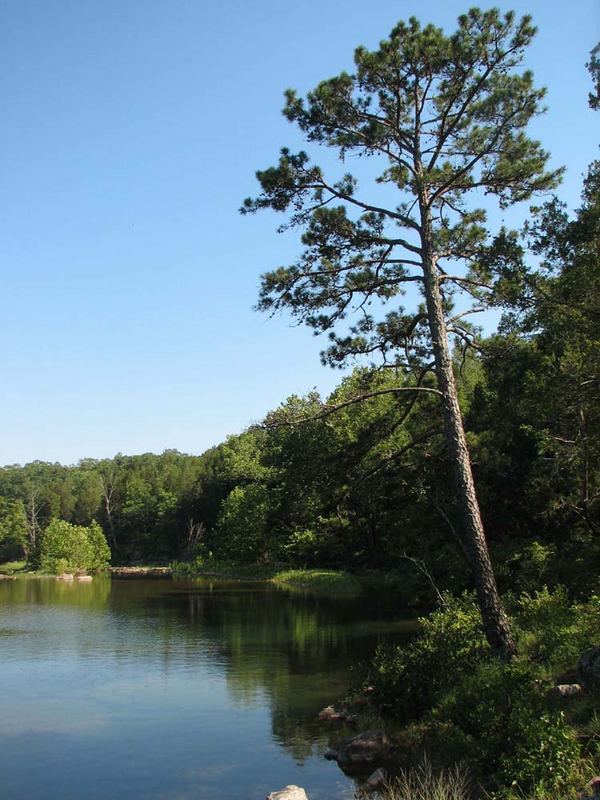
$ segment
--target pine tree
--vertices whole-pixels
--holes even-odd
[[[288,226],[302,228],[303,251],[296,262],[263,275],[259,308],[269,311],[285,309],[319,333],[326,332],[330,340],[322,361],[339,367],[356,357],[368,357],[375,367],[401,368],[407,376],[397,393],[437,392],[442,405],[447,449],[455,474],[458,503],[487,639],[505,657],[511,658],[516,647],[500,600],[483,528],[457,394],[449,334],[465,348],[474,342],[468,315],[496,301],[495,285],[502,280],[502,255],[514,242],[506,232],[490,242],[485,210],[471,203],[489,194],[505,207],[555,187],[561,172],[546,171],[547,153],[524,132],[530,119],[543,111],[544,90],[534,86],[532,73],[517,71],[535,31],[528,16],[517,21],[514,14],[473,9],[459,18],[457,30],[450,36],[431,24],[423,28],[415,18],[399,23],[374,52],[359,46],[355,53],[355,70],[324,81],[303,99],[289,89],[283,114],[302,130],[308,142],[335,150],[340,159],[363,156],[365,179],[348,173],[333,181],[304,153],[283,149],[277,166],[256,173],[263,192],[244,203],[244,214],[266,208],[288,213]],[[422,299],[410,314],[397,302],[409,285],[417,288]],[[459,293],[474,302],[458,311],[453,299]],[[339,328],[350,317],[349,330]]]

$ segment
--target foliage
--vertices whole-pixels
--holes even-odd
[[[27,539],[27,521],[24,504],[21,500],[14,500],[0,496],[0,561],[4,561],[21,556],[24,552]]]
[[[525,792],[537,789],[558,791],[568,785],[575,773],[580,753],[574,734],[561,713],[550,711],[529,664],[520,661],[512,664],[482,663],[470,674],[464,675],[458,685],[448,687],[446,696],[434,713],[436,718],[454,727],[454,736],[460,736],[462,754],[492,786],[515,787]]]
[[[418,721],[421,729],[415,728],[416,738],[410,745],[417,753],[427,751],[439,766],[449,766],[463,759],[471,766],[474,775],[497,798],[569,796],[581,779],[581,749],[574,725],[587,724],[591,712],[585,703],[578,713],[573,705],[569,718],[547,694],[549,671],[556,676],[567,662],[572,666],[579,653],[596,638],[598,627],[598,598],[584,605],[570,605],[565,592],[542,590],[534,596],[522,595],[515,607],[515,623],[524,655],[511,663],[502,663],[493,658],[482,634],[476,606],[470,599],[452,600],[424,620],[418,637],[407,646],[377,652],[366,681],[373,687],[370,696],[377,707],[396,723]],[[546,653],[549,663],[538,665],[535,658]]]
[[[600,596],[591,596],[586,603],[572,603],[565,588],[560,587],[551,592],[546,586],[532,595],[526,594],[519,598],[518,607],[518,616],[523,652],[535,661],[550,666],[555,674],[572,666],[583,651],[596,643],[600,626]]]
[[[107,568],[110,560],[110,552],[103,533],[98,524],[93,522],[87,527],[74,525],[63,520],[53,519],[45,530],[42,540],[41,549],[41,566],[42,570],[53,573],[58,573],[68,571],[80,572],[97,571]]]
[[[445,606],[421,620],[421,634],[408,646],[389,648],[381,647],[376,654],[367,680],[373,687],[373,701],[387,714],[398,720],[408,720],[417,718],[434,707],[446,693],[449,680],[459,681],[470,672],[489,655],[489,647],[483,635],[480,614],[470,598],[455,599],[447,596]]]

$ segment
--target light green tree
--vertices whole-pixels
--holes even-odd
[[[109,566],[110,558],[110,552],[103,533],[100,527],[95,521],[88,527],[74,525],[63,520],[52,519],[43,534],[41,546],[41,556],[40,563],[43,570],[48,572],[71,571],[85,572],[102,570]]]

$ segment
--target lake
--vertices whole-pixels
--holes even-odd
[[[4,800],[122,800],[263,800],[267,793],[292,783],[305,787],[311,800],[335,800],[352,797],[353,783],[322,753],[339,732],[317,721],[318,710],[338,699],[350,685],[352,665],[369,658],[379,641],[407,637],[415,624],[391,596],[328,597],[287,590],[265,583],[247,583],[207,579],[195,580],[95,578],[91,584],[63,583],[47,578],[0,581],[0,797]]]

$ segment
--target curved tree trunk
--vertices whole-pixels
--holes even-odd
[[[473,574],[486,637],[491,646],[508,660],[517,654],[509,623],[499,595],[486,540],[474,484],[470,460],[458,398],[444,315],[437,268],[432,249],[431,225],[427,209],[422,212],[423,223],[422,236],[422,249],[425,295],[439,389],[442,393],[443,413],[447,447],[454,472],[465,540]]]

